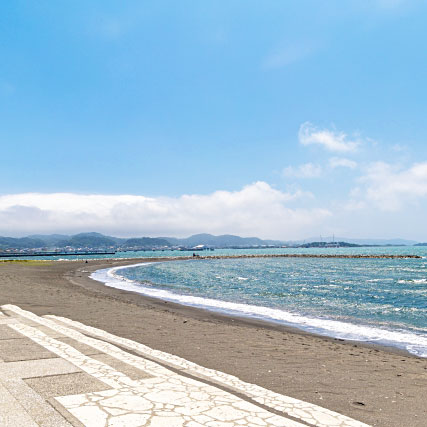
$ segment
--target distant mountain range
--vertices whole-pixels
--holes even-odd
[[[284,241],[274,240],[263,240],[256,237],[249,237],[245,238],[233,235],[224,235],[216,236],[209,234],[197,234],[190,237],[181,239],[170,237],[164,237],[162,238],[177,246],[181,245],[188,247],[193,247],[199,245],[203,245],[215,247],[222,247],[222,248],[239,246],[240,247],[261,246],[265,245],[267,246],[271,245],[276,246],[283,245]]]
[[[38,248],[46,246],[44,240],[28,237],[21,238],[1,237],[0,235],[0,249],[6,249],[10,248],[19,249]]]
[[[129,238],[129,239],[103,235],[99,233],[92,232],[90,233],[81,233],[74,235],[64,235],[60,234],[44,235],[39,234],[21,238],[4,237],[0,237],[0,249],[6,249],[10,248],[19,249],[29,249],[46,247],[53,248],[63,248],[67,247],[76,248],[122,248],[126,249],[133,248],[145,248],[149,249],[154,248],[180,246],[190,248],[199,245],[203,245],[213,247],[243,247],[280,245],[284,242],[272,240],[263,240],[255,237],[245,238],[231,235],[215,236],[208,234],[200,234],[182,239],[171,237],[150,238],[152,237]]]
[[[200,245],[217,248],[223,248],[265,246],[275,246],[308,244],[314,242],[319,242],[319,237],[315,238],[297,241],[264,240],[256,237],[243,237],[232,235],[224,235],[216,236],[209,234],[197,234],[186,238],[164,237],[154,238],[150,237],[128,238],[121,238],[109,236],[94,232],[71,235],[54,234],[48,235],[37,234],[22,238],[0,237],[0,249],[24,249],[45,248],[88,248],[97,249],[114,248],[129,249],[136,248],[145,249],[173,247],[182,247],[191,248]],[[415,241],[400,239],[392,239],[388,240],[380,239],[353,239],[326,237],[321,240],[325,241],[345,242],[358,245],[413,245],[418,243]]]
[[[141,248],[149,248],[167,246],[171,246],[170,242],[163,239],[146,237],[126,239],[103,235],[99,233],[92,232],[90,233],[82,233],[70,236],[57,234],[47,235],[34,235],[22,238],[0,237],[0,249],[6,249],[10,248],[19,249],[30,249],[47,247],[50,248],[61,248],[70,247],[75,249],[80,248],[91,248],[95,249],[104,248],[115,248],[119,247],[128,248],[136,247]]]
[[[0,237],[0,249],[6,249],[10,248],[19,249],[29,249],[46,247],[51,248],[63,248],[67,247],[76,248],[121,248],[125,249],[134,248],[138,248],[183,247],[190,248],[200,245],[218,248],[246,247],[261,246],[279,246],[285,244],[281,241],[275,240],[264,240],[254,237],[247,238],[231,235],[216,236],[208,234],[199,234],[191,236],[187,238],[161,237],[157,238],[146,237],[134,238],[129,239],[103,235],[99,233],[92,232],[90,233],[80,233],[72,236],[59,234],[45,235],[38,234],[22,238]]]

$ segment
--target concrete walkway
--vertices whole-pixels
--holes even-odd
[[[322,426],[367,426],[362,423],[315,405],[278,394],[258,386],[246,383],[230,375],[202,367],[179,357],[155,350],[141,344],[65,318],[53,316],[41,317],[12,305],[3,305],[0,314],[0,423],[1,427],[52,426],[146,426],[185,427],[218,426]]]

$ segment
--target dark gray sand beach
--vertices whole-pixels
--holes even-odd
[[[375,426],[427,426],[427,359],[423,359],[395,350],[315,336],[282,326],[229,317],[148,298],[131,292],[110,288],[87,277],[94,270],[117,265],[132,264],[143,261],[134,259],[126,261],[105,260],[101,261],[11,262],[0,262],[0,304],[13,304],[40,315],[52,314],[67,317],[147,345],[153,348],[177,355],[201,365],[235,375],[243,380],[289,396],[311,402]]]

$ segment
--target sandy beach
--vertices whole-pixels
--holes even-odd
[[[124,260],[36,262],[0,262],[0,304],[14,304],[40,315],[52,314],[67,317],[187,359],[203,366],[235,375],[243,380],[289,396],[308,401],[372,425],[381,426],[424,426],[427,413],[424,394],[427,387],[427,361],[397,350],[372,346],[315,336],[292,329],[262,322],[230,317],[148,298],[131,292],[106,287],[88,277],[92,271],[117,265],[134,264],[143,260]]]

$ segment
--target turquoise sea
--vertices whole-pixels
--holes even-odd
[[[210,255],[248,253],[285,253],[402,254],[421,255],[422,259],[347,259],[325,258],[269,258],[193,260],[169,262],[159,262],[97,271],[92,277],[114,287],[129,290],[175,302],[230,314],[267,320],[338,338],[372,342],[402,348],[421,357],[427,357],[427,247],[383,247],[375,248],[241,250],[217,251],[203,254]],[[153,256],[166,255],[166,253],[145,252]],[[173,256],[182,254],[173,251]]]

